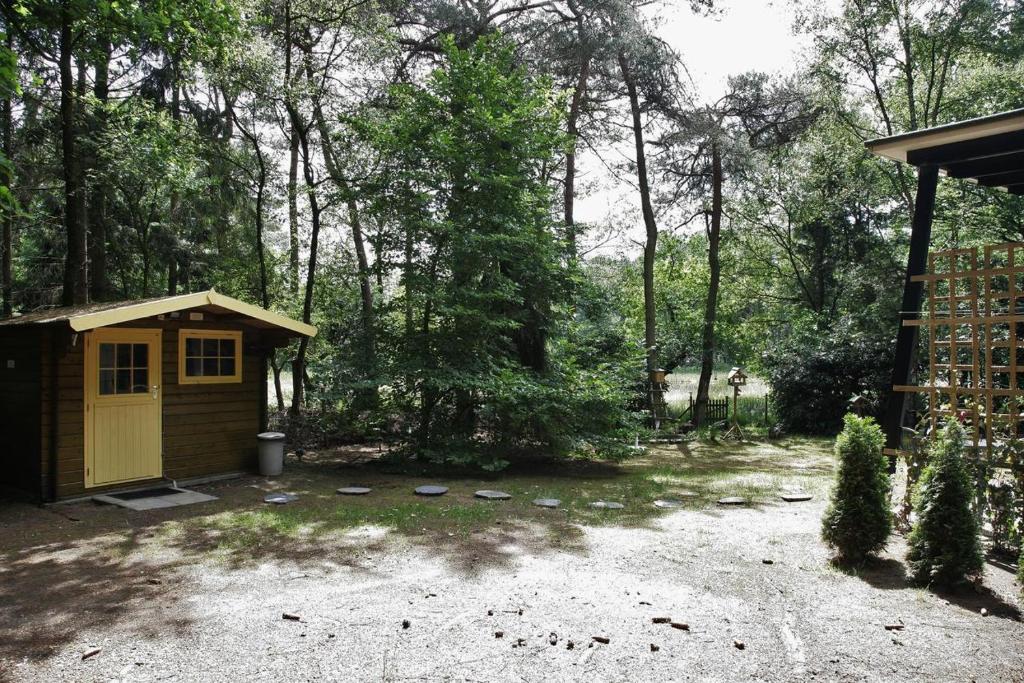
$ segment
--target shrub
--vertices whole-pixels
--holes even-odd
[[[1017,577],[1018,581],[1021,585],[1021,592],[1024,593],[1024,548],[1022,548],[1021,554],[1018,560],[1018,572]]]
[[[909,538],[910,549],[907,556],[913,579],[923,585],[953,586],[982,571],[983,562],[978,537],[978,523],[970,508],[973,491],[969,475],[962,456],[965,434],[958,422],[950,421],[932,447],[930,461],[922,475],[914,501],[917,517]]]
[[[1020,535],[1022,530],[1018,528],[1018,523],[1016,518],[1017,508],[1016,495],[1011,482],[1000,479],[994,479],[988,483],[988,497],[987,504],[992,531],[992,537],[993,549],[1005,555],[1012,556],[1020,547]]]
[[[847,414],[844,419],[844,429],[837,439],[835,449],[839,462],[835,487],[823,521],[822,536],[826,543],[836,550],[840,560],[850,563],[862,562],[866,557],[883,549],[893,526],[889,504],[889,480],[887,474],[888,463],[882,452],[884,438],[880,429],[873,419]]]
[[[892,340],[882,335],[857,332],[846,325],[840,324],[828,331],[803,331],[795,334],[771,349],[762,360],[772,390],[771,397],[774,413],[787,432],[815,434],[834,434],[842,427],[844,414],[851,396],[862,393],[874,397],[884,394],[891,384]]]

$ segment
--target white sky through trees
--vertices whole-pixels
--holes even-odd
[[[729,76],[755,70],[773,74],[786,75],[794,73],[802,63],[804,50],[811,45],[811,37],[793,33],[796,3],[789,0],[718,0],[720,11],[709,17],[694,16],[686,0],[670,0],[655,10],[659,18],[656,31],[680,56],[700,102],[714,102],[725,93]],[[634,176],[622,171],[614,178],[594,152],[583,149],[580,156],[575,215],[577,221],[594,227],[585,244],[592,254],[610,255],[620,253],[635,255],[636,242],[642,242],[644,234]],[[604,161],[610,164],[619,164],[634,157],[632,137],[614,149],[602,150]],[[818,0],[823,7],[831,11],[837,11],[841,0]],[[618,235],[609,236],[608,225],[620,228]],[[667,232],[673,226],[666,224],[658,227]],[[654,131],[645,131],[648,140]],[[652,178],[655,187],[658,179]]]

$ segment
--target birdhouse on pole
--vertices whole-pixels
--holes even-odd
[[[740,367],[733,367],[729,372],[727,376],[727,385],[735,387],[745,386],[747,382],[747,376]]]
[[[860,394],[856,394],[848,401],[848,408],[850,412],[858,416],[863,417],[867,412],[870,406],[870,401],[864,396]]]
[[[741,387],[745,386],[747,381],[747,376],[740,367],[733,367],[729,372],[727,376],[727,384],[734,389],[732,425],[723,438],[733,438],[742,441],[744,436],[739,424],[738,405],[738,397],[741,392]]]

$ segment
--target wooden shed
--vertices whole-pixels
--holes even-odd
[[[256,463],[256,434],[266,428],[267,356],[296,336],[314,337],[317,328],[211,291],[139,301],[93,304],[40,311],[0,321],[0,483],[26,491],[44,502],[140,486],[166,479],[179,481],[252,470]]]

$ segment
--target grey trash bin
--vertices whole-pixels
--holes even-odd
[[[257,435],[258,443],[258,451],[259,471],[262,476],[275,476],[282,474],[284,458],[284,446],[285,434],[278,432],[265,432]]]

